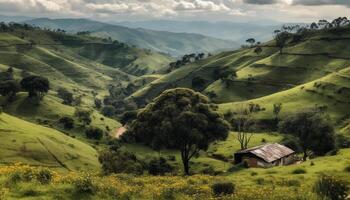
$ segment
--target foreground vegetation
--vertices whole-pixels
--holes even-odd
[[[112,56],[116,52],[141,51],[117,42],[95,38],[85,35],[68,35],[61,30],[51,31],[13,24],[5,27],[0,36],[5,41],[0,62],[0,103],[2,107],[0,115],[0,158],[0,199],[15,199],[19,198],[36,199],[207,199],[211,198],[247,200],[254,199],[311,199],[326,198],[334,200],[343,200],[347,194],[350,177],[349,106],[349,59],[344,55],[332,55],[339,52],[334,48],[326,49],[333,53],[311,55],[301,51],[316,51],[313,42],[325,44],[324,38],[332,38],[340,32],[343,40],[349,33],[349,27],[292,33],[283,32],[283,35],[276,35],[275,40],[262,45],[249,40],[250,46],[234,52],[226,52],[205,58],[204,54],[185,55],[181,60],[171,63],[170,69],[159,65],[131,67],[135,62]],[[279,142],[293,149],[302,162],[293,165],[262,169],[248,168],[243,164],[234,165],[233,153],[256,145]],[[120,139],[113,134],[121,125],[118,120],[128,129]],[[309,67],[305,77],[298,74],[304,65]],[[95,54],[105,49],[107,57]],[[167,74],[150,74],[154,70]],[[281,76],[286,77],[285,82],[278,82]],[[304,56],[323,57],[318,60]],[[193,90],[202,91],[207,97]],[[59,47],[50,43],[59,42]],[[21,162],[29,165],[12,164]],[[161,63],[170,61],[164,58]],[[32,35],[42,34],[37,38]],[[342,46],[336,42],[336,47]]]
[[[246,170],[226,176],[219,176],[197,175],[187,177],[166,175],[167,176],[136,176],[124,174],[118,174],[107,176],[102,176],[97,173],[93,174],[78,172],[61,173],[47,168],[41,168],[18,164],[0,167],[0,183],[1,187],[0,194],[0,199],[15,199],[19,198],[34,199],[121,199],[214,199],[251,200],[294,200],[301,199],[316,200],[320,194],[314,189],[317,181],[323,176],[319,173],[332,173],[331,184],[344,184],[350,177],[350,173],[347,169],[338,168],[338,163],[335,167],[329,164],[341,160],[347,160],[340,162],[350,164],[349,155],[350,151],[346,150],[341,152],[339,156],[330,157],[324,160],[320,159],[315,160],[313,167],[309,170],[296,170],[307,165],[296,166],[266,170],[258,169]]]

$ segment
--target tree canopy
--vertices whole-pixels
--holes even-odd
[[[20,83],[22,88],[27,91],[28,91],[29,95],[29,97],[37,97],[37,96],[41,97],[47,93],[50,88],[49,80],[47,78],[39,76],[32,75],[30,76],[24,77]]]
[[[334,129],[328,118],[325,114],[315,111],[305,111],[290,116],[283,121],[279,123],[280,132],[296,136],[304,154],[303,159],[305,161],[310,150],[317,155],[323,155],[331,150],[335,149],[335,136]]]
[[[10,101],[13,100],[16,94],[16,93],[20,91],[20,87],[16,80],[8,80],[6,81],[4,81],[0,82],[0,95],[4,96],[8,96],[8,100]]]
[[[189,174],[189,160],[201,150],[206,150],[211,142],[225,139],[228,135],[229,125],[216,110],[214,106],[210,104],[207,98],[203,95],[190,89],[179,88],[164,91],[160,96],[156,98],[141,111],[137,114],[137,119],[132,122],[126,137],[130,136],[138,142],[148,145],[156,149],[165,148],[180,149],[185,172],[187,174]]]

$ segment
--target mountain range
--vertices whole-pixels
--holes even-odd
[[[165,31],[158,31],[140,28],[130,28],[118,25],[114,25],[106,23],[94,21],[86,19],[57,19],[40,18],[36,19],[28,20],[24,22],[31,25],[54,29],[62,29],[71,33],[75,33],[83,31],[87,31],[91,32],[91,35],[120,41],[140,48],[149,49],[153,51],[166,53],[174,56],[178,56],[195,52],[205,52],[203,53],[215,52],[227,49],[234,49],[240,46],[240,44],[236,42],[193,33],[177,33]]]
[[[248,38],[254,38],[258,41],[264,42],[269,40],[272,36],[273,30],[277,29],[283,24],[280,22],[271,22],[269,23],[260,21],[252,22],[240,22],[220,21],[216,22],[202,21],[183,21],[161,20],[150,20],[146,21],[134,21],[114,22],[115,24],[124,26],[132,28],[142,28],[154,30],[174,32],[181,33],[191,33],[202,34],[208,36],[227,40],[231,40],[241,44]]]

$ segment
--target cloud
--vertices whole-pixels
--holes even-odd
[[[261,5],[270,4],[275,4],[279,2],[278,0],[243,0],[244,3],[251,4],[257,4]]]
[[[222,3],[216,3],[212,1],[204,0],[181,0],[175,4],[175,6],[174,10],[182,11],[186,10],[195,11],[195,10],[200,11],[230,11],[230,8],[225,5]]]
[[[258,16],[260,20],[269,19],[273,20],[302,21],[306,20],[310,21],[316,18],[334,18],[338,16],[349,16],[350,10],[350,0],[0,0],[0,14],[21,15],[58,18],[61,17],[81,17],[114,20],[145,20],[155,18],[174,18],[184,20],[233,20],[240,21],[242,18],[256,20]],[[337,6],[321,6],[323,5],[339,5]]]
[[[348,0],[293,0],[293,4],[296,5],[314,6],[323,5],[341,5],[350,6],[350,1]]]

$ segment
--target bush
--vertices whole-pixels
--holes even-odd
[[[301,168],[298,168],[294,170],[293,169],[292,174],[303,174],[307,173],[305,169]]]
[[[156,175],[166,175],[164,174],[168,173],[172,172],[173,169],[171,165],[167,163],[166,159],[165,159],[162,157],[158,158],[156,158],[151,160],[148,165],[148,170],[149,174]]]
[[[255,176],[259,174],[256,172],[251,172],[251,176]]]
[[[346,172],[350,172],[350,165],[346,167],[345,167],[344,171]]]
[[[99,128],[95,127],[90,127],[86,129],[85,133],[87,138],[92,139],[100,140],[103,136],[103,130]]]
[[[90,176],[86,175],[86,176],[81,177],[75,180],[73,184],[74,184],[75,189],[77,193],[87,194],[91,194],[95,193],[95,189],[96,189]]]
[[[51,182],[52,178],[52,176],[53,176],[51,171],[47,169],[41,169],[36,175],[36,177],[37,181],[41,183],[42,184],[49,184]]]
[[[346,182],[342,180],[335,177],[327,176],[323,176],[315,183],[314,187],[314,191],[318,196],[322,198],[326,198],[332,200],[344,200],[347,196],[348,187]]]
[[[70,129],[74,128],[74,122],[73,118],[66,116],[64,117],[63,117],[59,119],[59,123],[63,124],[64,128],[66,129]]]
[[[59,88],[57,92],[58,97],[62,99],[63,100],[63,104],[69,105],[73,105],[72,104],[74,100],[73,95],[73,93],[64,88]]]
[[[299,180],[294,180],[293,178],[292,180],[288,180],[286,183],[287,187],[288,186],[300,187],[301,184]]]
[[[116,110],[114,106],[108,105],[102,108],[102,113],[104,116],[111,117],[115,114]]]
[[[231,182],[221,182],[217,183],[214,183],[211,187],[214,194],[216,196],[229,195],[234,193],[235,189],[235,185]]]
[[[75,116],[77,117],[79,121],[83,123],[84,126],[89,125],[91,123],[92,119],[91,120],[91,115],[93,111],[89,109],[77,108],[76,109],[74,115]]]
[[[119,173],[126,173],[139,175],[143,174],[143,169],[144,169],[143,165],[137,158],[134,154],[129,152],[118,149],[119,150],[108,149],[110,150],[105,150],[100,153],[98,158],[100,163],[102,164],[102,169],[104,174]]]
[[[213,167],[212,166],[208,166],[203,169],[201,171],[202,174],[213,175],[217,174],[216,173]]]

